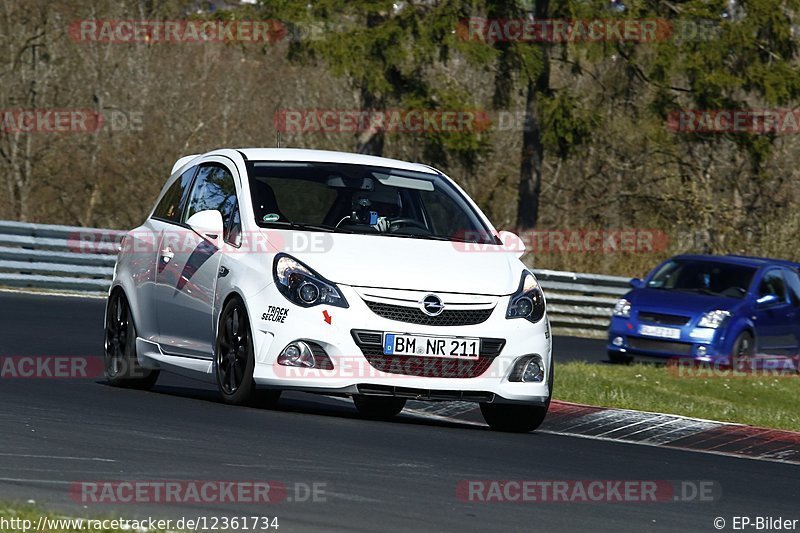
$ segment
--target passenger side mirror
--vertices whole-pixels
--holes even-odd
[[[629,281],[629,285],[633,288],[636,289],[643,288],[645,284],[643,280],[638,278],[634,278]]]
[[[187,225],[204,238],[215,244],[222,237],[223,231],[223,220],[219,211],[215,210],[203,210],[192,215],[187,221]]]
[[[774,294],[768,294],[761,297],[756,300],[758,307],[762,308],[764,307],[768,307],[779,302],[779,297]]]

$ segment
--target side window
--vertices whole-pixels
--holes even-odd
[[[196,166],[188,169],[171,185],[158,204],[155,209],[152,216],[161,219],[179,223],[182,209],[185,204],[189,186],[197,168]]]
[[[779,269],[774,269],[767,272],[762,279],[759,288],[759,298],[765,296],[772,294],[776,295],[781,302],[786,302],[787,293],[784,279]]]
[[[206,165],[201,167],[195,180],[184,217],[184,222],[197,212],[205,210],[216,210],[221,213],[224,227],[223,237],[226,242],[236,246],[240,245],[241,227],[238,203],[234,179],[230,172],[224,167],[213,165]]]
[[[791,303],[795,306],[800,306],[800,276],[796,270],[790,269],[786,269],[784,272],[784,277],[787,283],[789,291],[789,296]]]

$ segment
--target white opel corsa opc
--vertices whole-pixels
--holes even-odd
[[[151,388],[162,369],[216,382],[223,400],[237,405],[255,400],[276,401],[282,389],[352,397],[359,412],[369,418],[389,418],[401,412],[407,399],[439,401],[453,400],[478,402],[489,426],[504,431],[531,431],[541,424],[549,407],[553,380],[550,330],[542,291],[534,275],[520,261],[519,237],[499,232],[461,188],[441,172],[429,166],[378,157],[335,152],[292,149],[225,149],[179,159],[146,222],[123,237],[108,300],[105,324],[105,361],[107,378],[113,385]]]

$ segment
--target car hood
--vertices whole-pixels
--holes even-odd
[[[513,252],[465,250],[465,243],[372,235],[341,234],[268,229],[263,231],[273,249],[293,256],[332,282],[353,286],[443,292],[495,295],[506,295],[515,292],[519,286],[523,265]],[[500,250],[499,246],[486,246],[487,249]]]
[[[631,302],[633,309],[645,309],[668,313],[699,315],[712,310],[725,310],[732,311],[744,304],[744,299],[738,299],[670,290],[642,288],[631,291],[624,297]]]

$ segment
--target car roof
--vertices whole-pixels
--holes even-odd
[[[750,267],[759,268],[772,265],[777,265],[795,268],[800,268],[800,264],[786,260],[761,257],[738,255],[712,255],[690,254],[683,254],[670,258],[676,260],[688,260],[711,261]]]
[[[236,151],[241,153],[247,161],[278,161],[356,164],[398,169],[418,172],[435,175],[442,173],[427,165],[394,159],[361,154],[334,151],[286,148],[241,148]]]

